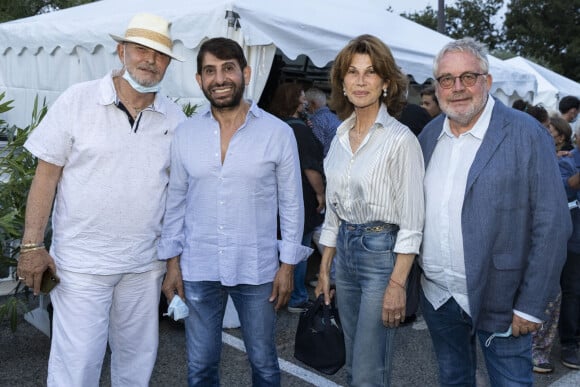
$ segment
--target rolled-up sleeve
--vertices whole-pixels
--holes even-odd
[[[288,127],[287,135],[283,137],[286,144],[282,148],[281,156],[277,167],[276,174],[278,193],[280,224],[281,236],[282,240],[278,242],[279,256],[281,262],[289,264],[296,264],[307,258],[312,253],[312,249],[301,244],[303,234],[304,222],[304,210],[301,174],[297,146],[292,130]]]
[[[399,195],[395,198],[396,208],[400,210],[399,218],[400,216],[399,230],[394,249],[395,253],[410,254],[419,254],[419,251],[422,239],[425,214],[425,209],[423,188],[424,170],[424,162],[420,146],[415,136],[410,134],[405,137],[403,142],[397,153],[398,157],[397,164],[399,168],[393,175],[395,176],[395,185],[400,188],[395,192]]]

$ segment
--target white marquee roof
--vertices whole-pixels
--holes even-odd
[[[413,76],[417,82],[421,83],[432,76],[432,61],[437,52],[451,39],[388,11],[386,3],[370,0],[304,0],[282,1],[258,0],[103,0],[81,6],[0,24],[0,53],[7,64],[0,66],[0,91],[6,90],[17,99],[26,89],[28,102],[33,91],[44,90],[50,101],[72,83],[102,76],[109,68],[120,67],[114,54],[116,43],[109,37],[109,33],[122,35],[132,16],[140,12],[151,12],[165,17],[172,22],[172,32],[177,52],[189,60],[184,63],[172,62],[163,89],[170,96],[188,99],[204,99],[193,79],[196,49],[204,38],[226,35],[237,40],[244,46],[253,67],[256,84],[251,90],[251,96],[257,99],[263,89],[276,47],[292,60],[301,54],[307,55],[315,65],[322,67],[333,60],[339,50],[353,37],[366,33],[378,36],[390,47],[397,62],[404,72]],[[536,92],[536,81],[533,75],[513,68],[498,59],[490,57],[491,73],[495,77],[492,92],[510,96],[516,94],[522,97]],[[239,29],[228,28],[225,11],[235,11],[239,16]],[[44,66],[47,72],[30,77],[35,66]],[[68,67],[66,56],[75,59],[79,68]],[[13,84],[13,79],[20,80],[20,84]]]

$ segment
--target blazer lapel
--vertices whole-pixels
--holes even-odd
[[[496,101],[488,129],[484,137],[481,145],[476,155],[469,172],[465,192],[468,192],[475,181],[489,161],[496,150],[508,133],[506,129],[507,124],[504,120],[504,115],[502,110],[507,108],[504,105]]]
[[[436,145],[440,134],[443,129],[444,114],[440,114],[440,115],[427,125],[429,127],[425,127],[419,136],[419,140],[421,144],[422,148],[425,168],[427,167]]]

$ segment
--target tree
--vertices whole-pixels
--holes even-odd
[[[576,81],[580,81],[580,0],[511,0],[505,19],[505,34],[508,48],[520,55],[545,64],[553,70]]]
[[[434,10],[430,5],[426,5],[428,6],[422,11],[415,12],[408,14],[404,13],[400,15],[404,17],[428,28],[437,31],[437,10]]]
[[[468,36],[472,37],[487,45],[490,50],[494,50],[500,46],[502,38],[501,30],[496,24],[494,19],[497,15],[503,4],[503,0],[459,0],[454,7],[450,7],[446,12],[446,20],[447,30],[450,36],[454,38],[460,38]]]
[[[97,0],[20,0],[16,1],[12,0],[0,0],[0,22],[4,22],[31,16],[55,10],[67,8],[92,2]]]
[[[494,20],[503,4],[503,0],[457,0],[454,6],[445,6],[445,34],[453,38],[457,39],[469,36],[474,38],[486,44],[491,51],[500,47],[502,42],[502,36],[500,28],[496,24]],[[434,30],[437,30],[437,13],[431,6],[427,6],[425,10],[409,14],[402,13],[402,16],[407,18]]]

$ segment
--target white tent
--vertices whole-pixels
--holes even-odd
[[[194,79],[196,54],[200,43],[207,37],[226,36],[237,40],[244,48],[253,72],[246,96],[257,100],[263,91],[277,47],[292,60],[300,54],[306,54],[316,66],[323,66],[333,60],[337,53],[351,38],[364,33],[375,34],[389,45],[399,66],[421,83],[431,76],[432,61],[438,50],[451,39],[387,11],[386,5],[377,1],[313,0],[276,1],[264,0],[102,0],[94,3],[0,24],[0,92],[7,91],[7,98],[15,100],[14,109],[6,114],[5,121],[22,126],[29,123],[32,102],[37,94],[51,103],[61,92],[73,83],[100,77],[113,68],[119,68],[120,64],[115,52],[116,44],[107,33],[122,35],[131,17],[139,12],[151,12],[165,17],[172,22],[172,32],[176,51],[187,60],[183,64],[175,61],[170,65],[162,90],[171,97],[195,103],[205,101]],[[531,74],[513,69],[498,59],[490,57],[494,79],[493,93],[505,102],[534,94],[536,89],[536,80]]]
[[[537,104],[542,104],[545,108],[553,110],[558,110],[558,104],[560,99],[568,95],[580,97],[580,84],[553,71],[537,64],[523,57],[518,56],[507,60],[505,62],[515,67],[534,74],[538,82],[537,92],[533,97],[532,103]]]

